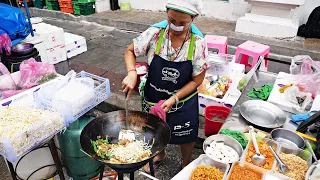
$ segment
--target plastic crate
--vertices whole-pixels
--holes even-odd
[[[69,13],[73,14],[74,12],[73,8],[68,8],[60,7],[60,11],[62,12]]]
[[[63,120],[60,125],[56,122],[50,121],[46,118],[44,119],[36,125],[34,125],[27,130],[23,133],[16,136],[10,139],[0,139],[0,154],[10,162],[14,162],[24,155],[31,151],[33,149],[42,144],[50,139],[55,135],[60,132],[65,128],[65,124]],[[63,77],[59,77],[55,79],[36,87],[30,89],[1,101],[0,102],[0,109],[7,108],[8,106],[12,107],[19,106],[26,106],[36,108],[36,102],[34,98],[34,92],[38,90],[40,86],[41,87],[45,87],[53,84],[61,79]],[[39,109],[44,109],[43,107]]]
[[[79,2],[72,2],[74,9],[85,11],[94,10],[95,8],[94,3],[92,2],[87,2],[83,3]]]
[[[35,95],[35,96],[37,107],[56,110],[57,111],[64,115],[65,122],[66,128],[71,123],[72,123],[80,117],[99,104],[109,98],[111,94],[110,89],[110,84],[109,79],[100,77],[83,71],[82,71],[75,76],[77,77],[88,77],[94,80],[94,97],[90,104],[85,107],[81,108],[81,111],[75,114],[74,112],[76,112],[72,105],[68,103],[63,101],[59,102],[59,107],[54,107],[51,97],[47,97],[43,96],[43,92],[48,88],[55,87],[59,82],[50,85],[40,89]]]
[[[59,5],[61,9],[62,12],[65,12],[67,10],[65,8],[72,9],[72,14],[73,12],[73,6],[71,2],[59,2]],[[62,10],[63,7],[65,9]]]
[[[83,3],[94,2],[96,1],[94,0],[78,0],[77,2]]]
[[[48,10],[56,10],[56,11],[60,10],[59,4],[57,0],[56,2],[46,2],[46,6]]]

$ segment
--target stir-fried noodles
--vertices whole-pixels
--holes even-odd
[[[127,164],[142,161],[149,158],[152,154],[151,150],[153,143],[150,146],[149,143],[144,140],[122,140],[120,141],[116,144],[109,144],[108,139],[103,139],[97,138],[99,139],[95,141],[91,141],[92,144],[97,155],[104,159],[105,159],[106,162],[118,164]]]

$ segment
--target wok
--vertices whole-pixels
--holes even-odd
[[[150,158],[143,161],[138,162],[129,164],[117,164],[105,162],[103,159],[96,154],[90,140],[97,140],[97,136],[101,136],[101,138],[105,138],[107,134],[109,142],[113,144],[118,142],[118,136],[120,131],[125,125],[125,111],[121,110],[104,114],[93,120],[85,126],[81,133],[80,140],[81,145],[84,152],[92,158],[106,164],[108,166],[118,172],[126,173],[130,173],[135,171],[139,169],[149,162],[156,155],[163,150],[170,140],[170,129],[166,122],[157,117],[153,115],[142,112],[136,111],[128,111],[129,129],[142,134],[140,136],[135,135],[137,140],[143,140],[144,137],[147,143],[149,140],[151,144],[153,137],[154,139],[154,143],[151,150],[152,154]]]

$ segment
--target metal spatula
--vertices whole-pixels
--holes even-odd
[[[126,92],[125,95],[125,108],[126,116],[125,114],[126,122],[125,127],[124,127],[120,130],[118,140],[125,140],[123,139],[131,140],[135,140],[135,133],[131,130],[129,129],[128,114],[128,102],[127,98],[128,92]]]

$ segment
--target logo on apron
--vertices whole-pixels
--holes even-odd
[[[180,72],[177,69],[173,68],[164,67],[162,70],[162,74],[163,74],[162,80],[166,81],[170,81],[174,83],[175,84],[177,84],[177,80],[180,76]]]

